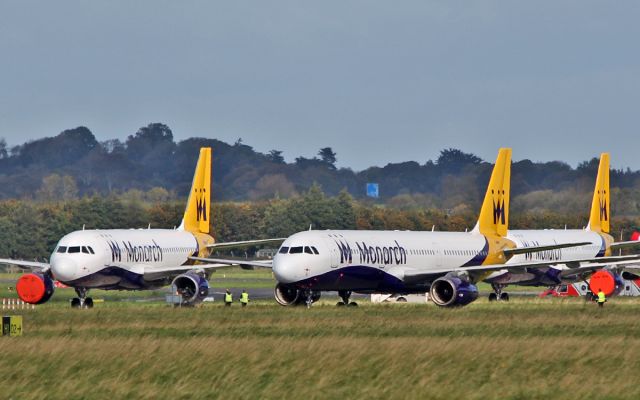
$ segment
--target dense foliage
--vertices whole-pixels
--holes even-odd
[[[212,233],[218,241],[231,241],[263,238],[284,237],[296,232],[308,229],[374,229],[465,231],[473,228],[477,215],[477,210],[443,210],[435,208],[419,208],[403,209],[366,203],[353,199],[345,190],[335,197],[326,196],[317,184],[301,195],[286,199],[277,199],[253,202],[214,202],[212,209]],[[184,211],[184,200],[157,201],[156,193],[152,190],[148,192],[138,192],[139,196],[94,196],[64,201],[52,202],[8,200],[0,201],[0,257],[28,259],[48,257],[58,240],[64,235],[72,231],[81,229],[136,228],[172,228],[179,225]],[[512,213],[511,224],[512,228],[580,228],[586,226],[588,210],[580,213],[567,215],[549,211],[540,212]],[[613,231],[617,237],[621,231],[626,239],[640,222],[640,218],[618,218],[613,219]]]
[[[375,202],[399,209],[443,209],[456,213],[472,213],[479,207],[492,165],[471,154],[455,149],[443,149],[438,158],[421,163],[411,161],[370,168],[359,172],[335,167],[339,156],[329,147],[320,148],[316,158],[297,157],[293,163],[286,163],[281,150],[272,150],[266,154],[255,151],[240,140],[231,145],[212,138],[193,138],[176,142],[169,127],[160,123],[152,123],[131,135],[123,142],[117,139],[98,142],[89,129],[84,127],[67,130],[58,135],[29,142],[9,149],[4,140],[0,140],[0,199],[33,199],[48,202],[98,195],[107,196],[115,195],[159,202],[181,198],[188,190],[200,146],[210,146],[214,149],[213,166],[214,189],[218,201],[258,201],[295,198],[317,182],[329,196],[337,196],[343,189],[357,199],[364,199],[366,182],[379,183],[381,198]],[[594,158],[574,168],[560,161],[540,163],[524,160],[514,162],[512,169],[512,210],[517,213],[534,211],[575,214],[586,212],[597,169],[598,160]],[[640,216],[640,172],[613,170],[611,178],[616,215]]]

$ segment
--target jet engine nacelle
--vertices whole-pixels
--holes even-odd
[[[54,283],[50,276],[37,272],[22,275],[18,280],[16,284],[16,290],[20,299],[29,304],[42,304],[48,301],[54,293]]]
[[[601,269],[594,273],[590,278],[589,286],[592,293],[597,295],[601,288],[606,296],[613,296],[618,294],[624,288],[624,283],[621,276],[611,271],[605,269]]]
[[[302,291],[294,287],[285,285],[278,283],[275,287],[274,291],[274,295],[276,300],[280,305],[285,306],[292,306],[300,304],[304,302],[304,296],[302,295]]]
[[[181,296],[183,304],[194,305],[203,301],[209,295],[209,285],[207,279],[200,275],[194,272],[187,272],[187,273],[179,275],[173,280],[172,285],[177,290],[177,294]]]
[[[434,281],[431,286],[430,291],[430,299],[437,305],[443,307],[464,306],[476,300],[478,296],[478,289],[474,284],[455,276],[445,276]]]

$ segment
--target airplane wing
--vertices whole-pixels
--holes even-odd
[[[41,262],[31,261],[18,260],[8,259],[0,259],[0,264],[17,266],[24,269],[34,270],[38,270],[42,272],[48,271],[50,268],[50,264]]]
[[[640,255],[632,255],[628,256],[617,256],[579,259],[529,262],[484,265],[442,269],[437,270],[411,269],[403,271],[405,279],[418,280],[444,274],[451,272],[462,272],[477,273],[498,271],[502,270],[511,271],[521,271],[527,268],[536,268],[547,267],[555,265],[566,265],[570,268],[574,268],[587,267],[591,264],[595,263],[599,264],[599,268],[612,263],[625,261],[637,263],[640,259]],[[582,267],[582,263],[588,264]]]
[[[266,268],[272,268],[272,260],[263,260],[265,261],[257,260],[239,260],[216,258],[189,257],[189,259],[197,261],[208,263],[214,263],[215,265],[222,264],[226,266],[246,266]]]
[[[224,264],[218,263],[216,264],[210,263],[208,264],[186,265],[181,266],[159,267],[143,264],[130,265],[118,264],[110,264],[109,267],[116,267],[122,269],[141,275],[152,275],[160,273],[165,273],[174,272],[178,273],[201,269],[206,269],[204,270],[213,269],[228,268],[234,265],[229,264]]]
[[[276,238],[272,239],[265,239],[244,241],[228,242],[214,243],[207,246],[207,248],[215,250],[220,250],[238,248],[244,248],[253,246],[266,245],[270,244],[279,246],[287,238]]]
[[[505,256],[509,256],[521,254],[533,253],[564,248],[575,247],[592,244],[591,242],[577,242],[573,243],[567,243],[551,245],[539,246],[523,247],[511,249],[507,249],[503,250]]]

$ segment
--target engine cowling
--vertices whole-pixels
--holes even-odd
[[[209,284],[206,278],[194,272],[190,272],[179,275],[173,280],[172,285],[176,290],[178,295],[182,297],[183,304],[194,305],[203,301],[209,295]]]
[[[29,304],[42,304],[48,301],[52,296],[54,292],[54,283],[50,276],[37,272],[22,275],[18,280],[16,284],[16,290],[20,299]]]
[[[601,288],[606,296],[613,296],[618,294],[624,288],[624,283],[621,276],[609,270],[601,269],[596,272],[590,277],[589,286],[591,292],[597,295]]]
[[[463,306],[475,301],[478,297],[478,290],[475,285],[460,278],[455,276],[438,278],[432,284],[430,290],[430,299],[437,305],[443,307]]]
[[[304,301],[301,290],[294,287],[285,285],[278,283],[274,289],[274,295],[276,300],[280,305],[285,306],[292,306],[300,304]]]

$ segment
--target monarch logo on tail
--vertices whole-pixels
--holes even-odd
[[[207,204],[206,189],[202,188],[200,189],[195,189],[196,199],[196,221],[200,222],[201,221],[207,221]]]
[[[600,207],[600,220],[603,221],[607,221],[608,219],[606,193],[606,191],[603,191],[599,201]],[[598,191],[598,194],[600,194],[600,191]]]
[[[493,224],[506,224],[505,202],[503,197],[505,192],[503,189],[502,191],[498,190],[498,198],[496,203],[494,192],[492,189],[492,195],[494,195],[493,204]]]

